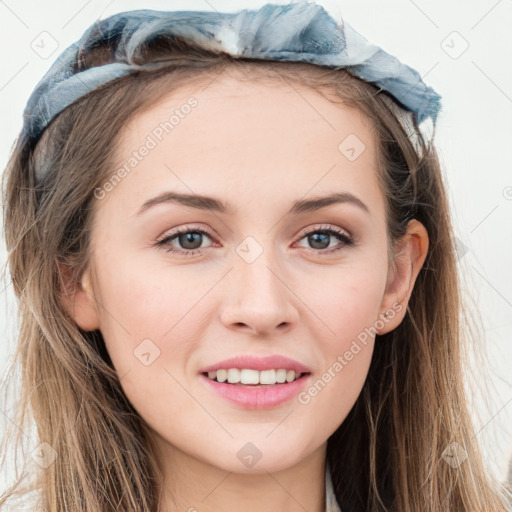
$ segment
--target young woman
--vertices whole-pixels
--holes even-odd
[[[65,51],[36,88],[27,105],[24,126],[5,172],[5,233],[13,285],[20,302],[20,328],[17,355],[22,364],[23,384],[17,427],[35,421],[38,442],[31,484],[14,486],[2,498],[3,504],[33,488],[40,510],[57,511],[344,511],[506,511],[512,500],[506,488],[487,474],[476,442],[463,387],[461,306],[451,220],[436,148],[423,127],[439,113],[439,96],[416,73],[310,2],[236,13],[131,11],[95,23],[76,44]]]

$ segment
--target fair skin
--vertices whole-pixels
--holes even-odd
[[[422,224],[411,220],[395,273],[388,275],[384,198],[377,183],[375,144],[367,121],[359,112],[334,103],[304,87],[241,82],[227,72],[203,90],[190,84],[180,87],[130,121],[115,155],[121,166],[163,120],[193,95],[199,103],[106,197],[95,202],[95,219],[92,234],[92,261],[76,289],[70,310],[77,324],[85,330],[100,329],[127,398],[151,428],[164,471],[166,493],[160,511],[195,510],[206,512],[304,511],[325,512],[324,479],[327,439],[342,423],[358,397],[367,375],[373,350],[374,337],[306,404],[295,398],[267,410],[246,410],[213,393],[199,378],[200,368],[232,356],[282,354],[310,367],[308,390],[350,347],[359,334],[391,310],[396,314],[376,331],[381,334],[392,330],[402,321],[415,280],[427,254],[428,236]],[[153,206],[137,216],[142,203],[166,191],[213,196],[231,205],[232,215],[167,202]],[[329,195],[336,191],[354,194],[367,206],[368,212],[350,202],[334,204],[316,211],[287,214],[294,201]],[[337,148],[348,134],[356,134],[367,148],[356,160],[350,162]],[[356,238],[357,245],[347,246],[332,234],[315,242],[306,234],[318,232],[319,227],[333,227]],[[161,354],[147,367],[134,356],[134,350],[146,339],[159,348]],[[187,240],[178,237],[161,248],[153,244],[179,227],[182,231],[202,228],[212,233]],[[256,240],[263,252],[249,264],[235,249],[249,236]],[[250,442],[262,453],[258,463],[248,468],[236,454]],[[198,247],[203,251],[187,256],[165,251],[170,248],[190,252]],[[338,246],[340,251],[325,253]]]

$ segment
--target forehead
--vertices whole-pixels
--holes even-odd
[[[335,187],[349,190],[367,197],[368,202],[382,202],[376,176],[377,168],[374,135],[368,119],[358,110],[331,101],[311,88],[284,80],[261,81],[226,73],[212,79],[179,86],[131,119],[123,130],[115,154],[116,166],[122,166],[144,145],[151,147],[132,169],[129,177],[116,187],[116,193],[147,195],[166,187],[189,192],[214,194],[239,198],[257,195],[268,196],[269,192],[296,199],[310,193],[326,192]]]

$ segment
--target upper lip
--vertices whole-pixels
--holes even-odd
[[[273,355],[265,357],[259,357],[248,355],[240,355],[224,360],[215,363],[201,369],[200,373],[212,372],[221,369],[228,369],[232,368],[245,369],[251,369],[261,371],[273,369],[282,369],[293,370],[297,373],[310,373],[311,371],[308,367],[293,359],[280,355]]]

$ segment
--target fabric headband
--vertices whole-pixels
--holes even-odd
[[[118,13],[91,25],[79,40],[63,51],[35,88],[24,111],[23,136],[33,141],[38,139],[46,127],[60,112],[83,96],[106,83],[142,69],[148,69],[168,64],[164,61],[136,64],[141,61],[144,45],[158,37],[183,38],[194,45],[209,51],[224,52],[236,57],[285,61],[300,61],[337,69],[346,68],[349,72],[391,94],[398,104],[388,100],[411,137],[422,122],[430,118],[434,127],[441,107],[440,96],[423,82],[419,73],[368,41],[343,20],[336,22],[322,6],[304,1],[283,5],[267,4],[257,10],[242,10],[236,13],[224,13],[204,11],[158,11],[145,9]],[[104,44],[109,49],[112,62],[80,71],[80,63],[88,51]]]

